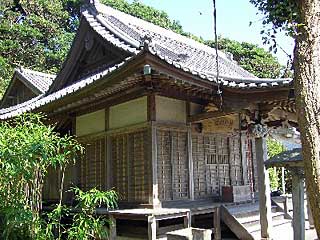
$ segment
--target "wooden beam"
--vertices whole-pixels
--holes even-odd
[[[189,105],[191,105],[190,101],[186,101],[186,119],[188,119],[188,118],[191,114],[191,106]]]
[[[144,96],[148,93],[146,90],[140,87],[132,87],[134,88],[124,90],[120,93],[116,93],[111,96],[100,99],[95,99],[97,100],[90,102],[92,103],[86,103],[85,105],[76,107],[71,111],[69,110],[71,112],[76,114],[77,115],[81,115],[96,111],[100,109],[107,108],[111,106],[119,104],[128,101]]]
[[[269,101],[273,101],[288,100],[290,90],[289,88],[277,89],[270,89],[266,88],[266,89],[257,90],[249,89],[238,89],[240,90],[225,89],[224,93],[224,97],[230,99],[234,99],[235,102],[242,101],[249,103],[259,103]]]
[[[197,122],[208,119],[213,118],[222,117],[228,115],[230,115],[238,113],[237,111],[216,111],[214,112],[207,112],[198,114],[188,117],[187,122],[191,122],[192,123]]]
[[[155,94],[150,94],[152,95],[148,95],[147,100],[148,108],[147,112],[148,110],[148,121],[156,121],[156,105]]]

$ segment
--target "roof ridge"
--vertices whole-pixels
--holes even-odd
[[[105,26],[108,30],[113,31],[116,29],[116,32],[113,32],[116,36],[127,42],[136,48],[139,49],[143,43],[143,38],[145,34],[152,33],[159,34],[166,41],[174,41],[178,44],[181,44],[180,47],[187,47],[195,50],[196,51],[205,53],[212,57],[217,55],[215,49],[211,47],[175,32],[171,30],[154,24],[145,20],[139,18],[118,10],[106,5],[102,4],[98,1],[90,5],[95,11],[97,20]],[[220,61],[229,64],[232,69],[240,75],[246,75],[250,76],[255,77],[254,75],[240,66],[234,61],[229,58],[225,52],[218,50],[218,54]],[[121,23],[129,27],[125,30],[121,29],[121,26],[118,27],[109,20],[110,17],[116,18]],[[138,46],[138,40],[134,39],[130,34],[132,35],[132,31],[137,31],[137,33],[141,35],[141,39],[140,46]],[[161,46],[169,50],[168,46]],[[152,42],[156,41],[152,38]]]
[[[191,45],[191,46],[200,50],[209,51],[213,53],[215,56],[215,50],[212,48],[191,38],[185,36],[175,32],[171,30],[157,25],[153,23],[118,10],[107,5],[100,3],[100,1],[96,1],[98,2],[94,4],[94,6],[99,14],[107,14],[108,16],[108,12],[114,13],[122,17],[129,18],[127,19],[134,20],[130,23],[133,24],[136,22],[141,23],[148,25],[154,29],[155,30],[161,30],[165,32],[166,37],[172,38],[177,41],[177,36],[179,36],[179,42],[182,38],[184,41],[182,42]],[[224,58],[228,59],[228,58],[225,53],[219,50],[219,55],[223,56]],[[163,34],[163,32],[160,33]]]

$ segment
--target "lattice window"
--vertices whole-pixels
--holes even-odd
[[[102,190],[106,190],[107,183],[106,182],[106,140],[104,136],[103,138],[91,141],[85,144],[85,154],[81,162],[81,169],[80,173],[81,185],[82,189],[87,190],[95,187]]]
[[[207,144],[206,159],[206,163],[209,164],[228,164],[229,162],[228,142],[228,138],[218,137],[211,137],[210,139],[209,137],[209,142]]]
[[[159,198],[162,200],[173,200],[172,183],[172,176],[171,153],[171,142],[170,133],[169,131],[165,131],[157,130],[157,146],[158,176]]]
[[[173,194],[174,200],[181,199],[187,199],[189,195],[189,180],[188,167],[187,144],[187,132],[171,132],[172,151],[172,155],[173,177],[172,179],[173,183]]]
[[[193,166],[194,188],[194,192],[195,198],[206,198],[208,195],[207,185],[206,168],[208,166],[205,161],[204,156],[204,139],[203,135],[198,134],[192,136],[192,146]]]
[[[141,202],[147,202],[149,199],[151,176],[150,172],[151,167],[150,162],[148,157],[147,144],[148,140],[146,131],[139,132],[133,133],[129,135],[129,166],[130,166],[128,170],[130,179],[129,180],[129,200]]]
[[[119,193],[122,201],[139,202],[144,203],[148,203],[151,190],[151,162],[148,153],[148,132],[144,130],[141,131],[113,136],[111,140],[112,144],[113,183],[116,189]]]
[[[120,194],[121,200],[128,200],[128,167],[129,169],[128,162],[127,136],[125,135],[118,135],[120,136],[112,137],[112,156],[113,184],[115,187],[117,192]]]

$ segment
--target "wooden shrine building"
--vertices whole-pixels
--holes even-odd
[[[263,167],[259,171],[259,162],[265,160],[265,147],[263,137],[267,127],[279,126],[283,123],[296,124],[292,79],[260,79],[243,69],[226,54],[219,52],[217,70],[215,50],[195,41],[137,18],[128,15],[94,1],[83,6],[80,25],[69,53],[57,76],[44,74],[25,69],[17,69],[1,104],[0,119],[5,120],[26,112],[45,112],[61,133],[72,133],[84,144],[87,154],[74,165],[69,167],[66,178],[67,184],[80,186],[84,191],[94,187],[106,190],[114,187],[121,197],[120,209],[110,213],[118,225],[113,234],[120,236],[155,239],[170,230],[176,229],[172,225],[190,225],[190,214],[192,218],[192,225],[202,221],[200,215],[212,214],[223,202],[244,202],[258,198]],[[54,202],[58,198],[55,173],[51,173],[47,180],[44,198],[47,202]],[[72,204],[72,196],[66,196],[65,201]],[[142,229],[133,234],[132,227]],[[260,195],[259,201],[266,204]]]

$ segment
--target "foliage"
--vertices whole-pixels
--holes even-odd
[[[218,48],[223,51],[231,53],[233,55],[233,59],[238,62],[240,66],[257,76],[263,78],[277,78],[281,76],[283,68],[277,60],[272,54],[257,46],[257,45],[245,42],[240,43],[240,42],[232,40],[219,36],[218,41]],[[204,42],[211,47],[215,47],[216,43],[212,40]]]
[[[107,209],[113,209],[117,207],[118,195],[114,190],[104,191],[97,190],[96,188],[90,190],[86,192],[81,190],[78,188],[73,188],[72,190],[75,194],[75,198],[78,202],[74,212],[69,207],[59,204],[54,208],[54,210],[44,215],[39,224],[36,240],[58,240],[62,239],[77,240],[102,239],[106,239],[108,236],[109,229],[112,223],[104,216],[99,216],[96,212],[97,208],[104,207]],[[68,218],[71,220],[71,224],[66,223],[62,223],[61,219]]]
[[[42,121],[44,120],[43,116],[34,114],[27,114],[18,117],[9,122],[0,122],[0,216],[2,216],[2,235],[4,239],[14,239],[23,236],[23,239],[35,239],[37,234],[37,228],[39,224],[39,213],[41,209],[41,202],[43,183],[48,167],[61,168],[65,168],[66,164],[71,164],[76,158],[78,153],[82,151],[82,147],[77,143],[75,139],[69,136],[61,136],[55,132],[53,126],[46,126]]]
[[[284,0],[280,1],[274,0],[250,0],[250,4],[251,2],[265,17],[263,21],[263,25],[272,24],[274,28],[278,29],[283,28],[287,29],[291,27],[291,26],[299,21],[297,1],[293,0]]]
[[[264,15],[264,19],[263,19],[262,23],[264,27],[262,31],[261,31],[263,43],[270,45],[270,50],[277,51],[276,34],[280,31],[284,31],[288,34],[292,36],[295,34],[296,30],[297,23],[299,22],[298,7],[296,0],[284,0],[280,1],[274,0],[250,0],[250,4],[251,2],[256,8],[257,6],[258,11]]]
[[[108,209],[114,209],[118,200],[118,196],[116,192],[112,190],[105,192],[100,191],[95,188],[92,189],[87,192],[82,191],[78,188],[73,188],[76,195],[76,200],[79,201],[77,207],[81,211],[73,216],[72,226],[67,230],[68,239],[73,240],[84,240],[96,238],[101,239],[105,239],[108,235],[108,230],[105,226],[109,226],[112,224],[107,219],[102,217],[96,216],[96,209],[103,206]]]
[[[277,155],[286,150],[285,146],[283,144],[276,140],[269,138],[267,140],[268,156],[270,158],[275,157],[273,156]]]
[[[42,191],[44,178],[49,167],[59,168],[63,177],[66,166],[73,163],[83,151],[82,146],[73,138],[69,136],[61,136],[54,131],[54,126],[48,126],[43,123],[45,119],[42,115],[36,114],[26,114],[16,118],[9,122],[0,122],[0,129],[0,225],[1,239],[22,239],[47,240],[62,239],[63,235],[67,235],[68,239],[79,239],[86,240],[94,237],[103,238],[107,236],[108,230],[105,226],[111,226],[107,219],[96,216],[96,208],[104,206],[108,209],[112,209],[116,207],[118,196],[116,192],[112,190],[104,192],[95,189],[85,192],[78,188],[74,188],[75,198],[78,203],[76,207],[80,212],[72,213],[70,209],[62,204],[63,185],[64,177],[61,178],[60,199],[60,203],[50,212],[46,214],[40,215]],[[62,218],[72,217],[72,225],[67,225],[62,223]]]
[[[283,144],[282,144],[278,141],[268,138],[267,141],[267,145],[268,157],[270,158],[286,150]],[[268,171],[269,172],[270,186],[272,190],[276,190],[280,188],[278,187],[281,186],[281,178],[279,177],[279,173],[281,174],[281,170],[279,171],[279,169],[275,168],[269,168]]]
[[[61,0],[57,1],[43,0],[39,1],[33,0],[2,0],[0,4],[0,94],[3,93],[12,75],[14,67],[21,66],[29,67],[36,70],[47,72],[57,72],[69,49],[77,24],[79,11],[75,12],[80,2],[76,0]]]

